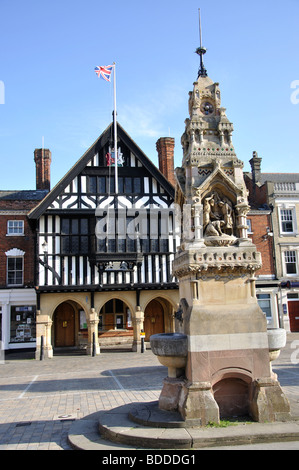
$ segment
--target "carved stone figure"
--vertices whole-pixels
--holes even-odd
[[[204,236],[207,237],[212,236],[233,235],[234,222],[233,219],[233,209],[231,204],[227,198],[221,197],[218,193],[214,192],[211,196],[205,198],[203,204],[203,220]]]

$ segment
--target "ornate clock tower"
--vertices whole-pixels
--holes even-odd
[[[177,320],[177,331],[185,334],[189,340],[184,379],[170,379],[161,394],[160,407],[167,402],[167,391],[176,389],[178,400],[176,406],[185,420],[196,420],[204,425],[210,421],[217,422],[220,416],[231,416],[249,414],[257,421],[272,421],[290,419],[289,405],[275,376],[272,372],[269,357],[269,338],[266,319],[258,304],[255,292],[255,273],[261,268],[261,255],[248,237],[246,216],[249,210],[247,192],[243,176],[243,163],[237,158],[232,141],[233,125],[227,117],[225,108],[221,107],[221,95],[219,84],[209,78],[203,64],[204,48],[200,47],[196,52],[201,56],[198,77],[189,96],[189,117],[185,122],[185,131],[182,137],[183,157],[181,168],[177,168],[176,202],[180,205],[183,220],[181,244],[173,261],[173,274],[179,279],[180,303],[180,313]]]
[[[236,243],[250,245],[251,241],[247,237],[247,229],[246,216],[249,209],[247,197],[247,191],[243,177],[243,162],[237,158],[232,141],[233,125],[226,116],[226,109],[221,106],[221,96],[219,83],[213,81],[208,77],[202,61],[202,53],[204,49],[200,47],[201,63],[198,78],[194,85],[193,91],[189,93],[189,118],[185,120],[186,128],[181,140],[183,149],[183,158],[182,167],[177,170],[178,185],[177,190],[177,202],[191,205],[193,209],[193,217],[194,226],[193,241],[203,245],[228,246]],[[211,185],[213,179],[215,184]]]

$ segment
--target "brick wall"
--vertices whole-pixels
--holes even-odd
[[[11,249],[16,248],[25,252],[24,259],[24,286],[34,286],[34,276],[35,262],[34,258],[35,244],[35,231],[30,225],[26,215],[26,212],[36,205],[37,201],[0,201],[0,287],[7,287],[7,257],[5,253]],[[7,235],[7,226],[9,220],[24,220],[24,235]]]
[[[258,251],[262,254],[262,269],[257,272],[257,276],[266,275],[275,275],[275,267],[273,253],[273,237],[267,235],[267,228],[268,226],[271,233],[271,214],[268,212],[264,213],[261,210],[260,213],[248,213],[248,219],[251,220],[251,228],[253,233],[248,235],[256,246]]]

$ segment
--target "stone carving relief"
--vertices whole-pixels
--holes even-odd
[[[215,246],[227,246],[231,245],[236,241],[236,237],[234,236],[235,220],[235,213],[233,205],[229,199],[215,191],[203,199],[203,233],[206,245]]]

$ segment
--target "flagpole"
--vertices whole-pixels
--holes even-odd
[[[113,112],[114,120],[114,147],[115,167],[115,193],[118,194],[118,159],[117,138],[117,124],[116,97],[116,66],[115,62],[113,62],[114,72],[114,82],[113,86],[114,90],[114,114]]]

